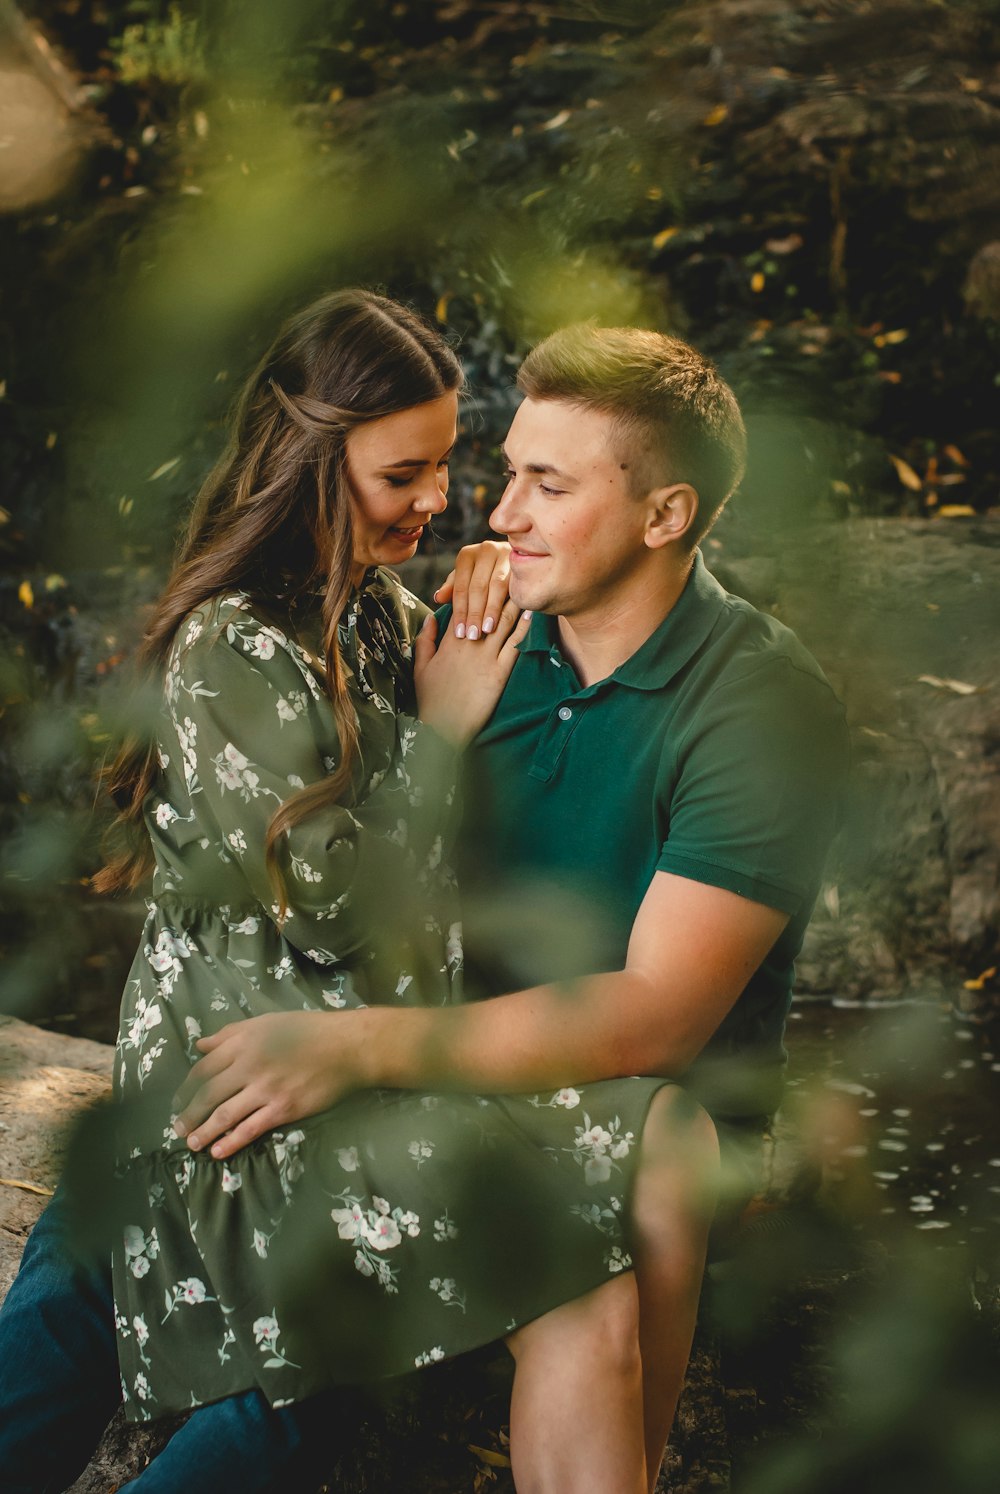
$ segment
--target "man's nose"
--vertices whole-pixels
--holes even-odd
[[[503,534],[522,532],[530,526],[517,500],[512,484],[503,494],[497,506],[490,515],[488,521],[491,528],[496,532]]]

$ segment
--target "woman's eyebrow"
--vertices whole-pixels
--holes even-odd
[[[430,458],[422,457],[423,458],[406,459],[384,465],[383,470],[393,470],[399,468],[419,467],[428,464]],[[451,456],[457,442],[453,442],[441,460],[446,459]]]

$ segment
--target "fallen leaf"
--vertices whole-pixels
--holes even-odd
[[[917,681],[940,689],[947,690],[962,696],[967,696],[978,692],[980,687],[955,679],[943,678],[928,674],[919,676]]]
[[[549,131],[557,129],[565,125],[572,116],[572,111],[568,109],[563,109],[554,116],[545,122],[540,128],[543,131]]]
[[[511,1467],[510,1459],[503,1454],[489,1449],[485,1449],[473,1444],[468,1444],[469,1450],[489,1466],[499,1468],[507,1468]]]
[[[437,303],[435,312],[436,320],[442,325],[446,323],[447,319],[448,307],[452,292],[445,292],[440,297]]]
[[[950,473],[941,475],[938,479],[940,484],[949,486],[963,483],[967,480],[964,473]]]
[[[968,460],[956,445],[949,443],[944,446],[943,451],[955,464],[966,468],[969,464]]]
[[[721,103],[713,108],[704,118],[702,122],[704,126],[714,127],[722,123],[728,116],[729,111],[727,104]]]
[[[898,371],[890,370],[878,370],[878,377],[883,381],[895,385],[901,382],[902,376]]]
[[[16,1179],[0,1178],[0,1185],[15,1188],[45,1197],[52,1197],[54,1190],[26,1180]]]
[[[549,187],[543,187],[526,195],[521,201],[521,206],[526,207],[539,200],[549,192]]]
[[[46,592],[51,592],[66,587],[67,583],[64,577],[56,573],[46,576],[45,585]]]
[[[891,345],[895,345],[906,340],[909,335],[908,329],[897,329],[880,334],[875,336],[873,340],[875,346],[880,347]]]
[[[662,248],[671,238],[679,232],[679,228],[675,225],[662,229],[653,237],[652,242],[653,247],[658,250]]]
[[[828,913],[834,919],[839,918],[840,912],[839,887],[835,885],[827,885],[823,891],[823,901]]]
[[[963,982],[963,988],[972,991],[976,991],[983,990],[987,982],[993,979],[997,973],[997,967],[990,967],[985,970],[977,977]]]
[[[938,510],[939,516],[947,518],[968,517],[974,517],[976,513],[975,509],[969,505],[957,504],[947,504],[941,506]]]
[[[11,521],[10,513],[5,508],[0,508],[0,526],[5,525]]]
[[[34,595],[32,586],[30,581],[24,580],[20,585],[18,591],[18,597],[22,604],[29,610],[33,608],[34,602]]]
[[[781,256],[789,254],[796,251],[802,247],[804,242],[803,237],[797,233],[793,233],[782,239],[774,238],[766,240],[765,247],[769,253]]]
[[[920,491],[923,485],[921,480],[912,467],[904,460],[889,453],[889,457],[895,468],[900,481],[909,489],[913,491]]]
[[[53,450],[58,442],[58,433],[51,431],[46,434],[45,445],[47,450]]]
[[[171,471],[180,463],[181,458],[177,456],[161,464],[150,476],[147,480],[151,482],[157,480]]]
[[[930,611],[936,613],[940,611],[940,605],[932,602],[925,602],[925,608]]]
[[[763,291],[766,282],[764,273],[760,271],[756,271],[752,276],[750,282],[750,288],[755,294]]]

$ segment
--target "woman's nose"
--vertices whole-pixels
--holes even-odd
[[[429,483],[415,500],[413,506],[416,511],[431,514],[442,513],[447,508],[448,474],[438,474],[433,482]]]

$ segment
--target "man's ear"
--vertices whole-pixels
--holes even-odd
[[[696,490],[689,483],[678,483],[653,490],[647,497],[647,524],[643,542],[649,549],[659,549],[679,541],[689,532],[697,516],[699,502]]]

